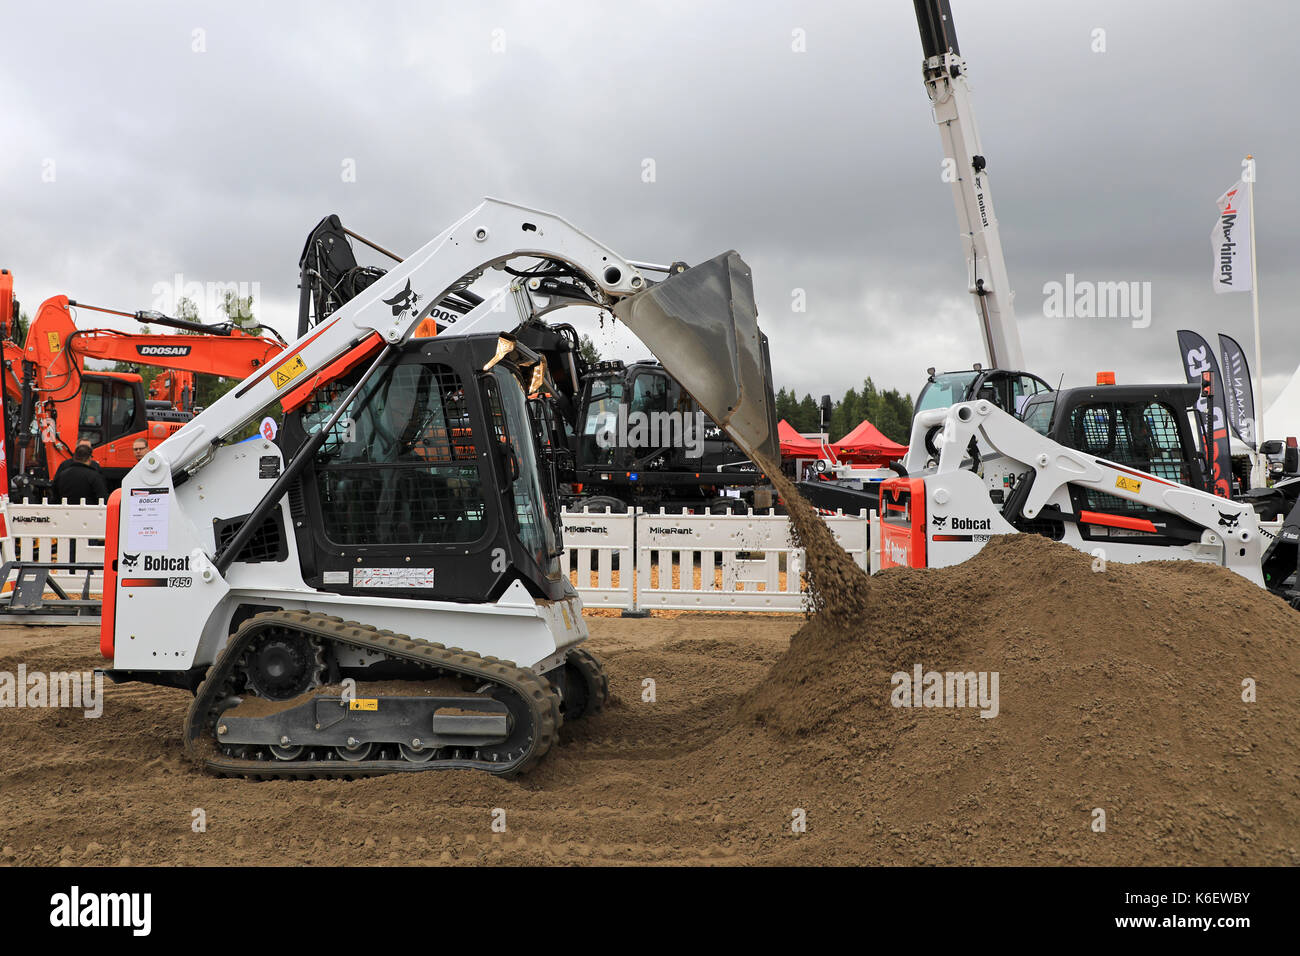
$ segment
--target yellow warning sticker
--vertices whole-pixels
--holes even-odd
[[[272,371],[271,378],[277,390],[282,389],[307,370],[306,365],[300,355],[296,355],[291,359]]]
[[[374,698],[366,699],[353,699],[349,701],[349,710],[356,711],[377,711],[378,707],[378,700]]]
[[[1140,493],[1141,489],[1141,482],[1135,479],[1126,477],[1121,475],[1116,477],[1115,488],[1134,493]]]
[[[47,332],[47,337],[49,345],[49,349],[51,353],[56,353],[62,350],[62,346],[57,332]]]

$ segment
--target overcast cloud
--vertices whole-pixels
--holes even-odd
[[[915,394],[929,365],[957,369],[983,359],[949,187],[940,181],[941,146],[920,77],[921,49],[909,0],[844,3],[313,3],[4,4],[5,55],[0,61],[5,140],[0,156],[1,259],[29,313],[49,294],[128,309],[151,307],[155,285],[173,280],[258,283],[258,315],[288,334],[296,323],[296,261],[307,231],[326,213],[400,253],[412,251],[489,194],[557,212],[631,259],[697,261],[733,247],[753,266],[762,324],[772,340],[777,384],[835,396],[865,378]],[[1238,177],[1245,152],[1258,157],[1257,224],[1267,399],[1275,396],[1300,361],[1296,322],[1298,104],[1288,101],[1298,10],[1289,0],[1171,0],[1056,2],[951,0],[993,185],[1028,368],[1055,383],[1087,384],[1099,369],[1115,369],[1120,381],[1181,380],[1174,330],[1230,331],[1252,350],[1250,296],[1212,293],[1210,239],[1216,197]],[[1152,325],[1141,330],[1120,319],[1044,319],[1042,286],[1069,273],[1086,280],[1152,282]],[[596,335],[607,352],[643,357],[604,331]],[[1092,53],[1092,30],[1105,29],[1107,52]],[[807,312],[791,311],[793,289],[806,290]],[[793,30],[806,31],[806,53],[792,51]],[[644,159],[655,160],[656,182],[642,182]],[[343,182],[344,161],[355,161],[356,182]]]

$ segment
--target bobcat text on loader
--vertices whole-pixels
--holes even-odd
[[[443,768],[476,768],[507,776],[522,772],[549,750],[560,724],[601,708],[609,690],[602,667],[581,645],[587,636],[580,601],[559,559],[563,549],[553,465],[541,451],[534,398],[554,389],[545,352],[524,343],[543,323],[527,292],[530,275],[562,276],[588,300],[614,311],[749,455],[775,456],[777,439],[765,338],[758,329],[748,268],[734,251],[680,271],[627,261],[556,216],[489,199],[337,308],[302,323],[298,340],[154,449],[130,471],[109,504],[101,643],[111,679],[186,687],[195,693],[184,727],[185,748],[214,773],[258,777],[342,777]],[[458,318],[431,338],[412,335],[420,322],[455,303]]]

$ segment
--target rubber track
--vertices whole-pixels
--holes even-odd
[[[268,779],[343,779],[373,776],[396,772],[415,772],[443,769],[478,769],[509,778],[525,772],[551,748],[561,723],[559,696],[546,678],[508,662],[382,630],[335,617],[303,611],[276,611],[259,613],[242,624],[206,675],[186,716],[183,739],[186,752],[216,775]],[[326,641],[354,648],[374,650],[394,658],[410,660],[510,689],[528,705],[533,727],[531,743],[519,757],[509,762],[457,758],[415,763],[403,760],[367,760],[354,763],[342,760],[253,760],[224,756],[215,747],[216,705],[231,695],[232,677],[245,648],[261,631],[272,627],[299,631]]]
[[[586,705],[580,713],[570,717],[570,719],[581,718],[600,711],[609,700],[609,686],[608,675],[596,657],[582,647],[570,649],[567,659],[584,679],[588,694]]]

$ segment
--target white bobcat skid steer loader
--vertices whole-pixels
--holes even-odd
[[[992,535],[1020,532],[1038,533],[1118,562],[1187,559],[1222,565],[1262,586],[1261,559],[1267,542],[1260,531],[1256,512],[1249,504],[1218,497],[1206,491],[1186,410],[1198,391],[1195,386],[1153,385],[1069,389],[1043,396],[1040,409],[1028,411],[1023,422],[984,400],[957,404],[950,408],[918,413],[913,423],[908,462],[924,462],[926,467],[880,484],[881,566],[941,567],[963,562],[979,551]]]
[[[352,776],[443,768],[477,768],[500,774],[521,773],[550,748],[560,723],[601,707],[608,681],[596,659],[578,646],[587,636],[580,602],[559,559],[562,549],[555,483],[539,451],[529,397],[550,384],[545,359],[510,333],[541,318],[528,292],[530,275],[563,275],[571,293],[618,313],[670,361],[679,379],[748,452],[771,454],[776,438],[765,342],[757,327],[748,271],[733,252],[651,283],[640,269],[555,216],[489,199],[304,333],[279,359],[240,384],[139,462],[110,500],[101,640],[110,678],[180,686],[196,691],[184,728],[185,747],[216,773],[265,777]],[[469,286],[499,268],[505,281],[432,337],[413,338],[412,331],[450,295],[463,306]]]

